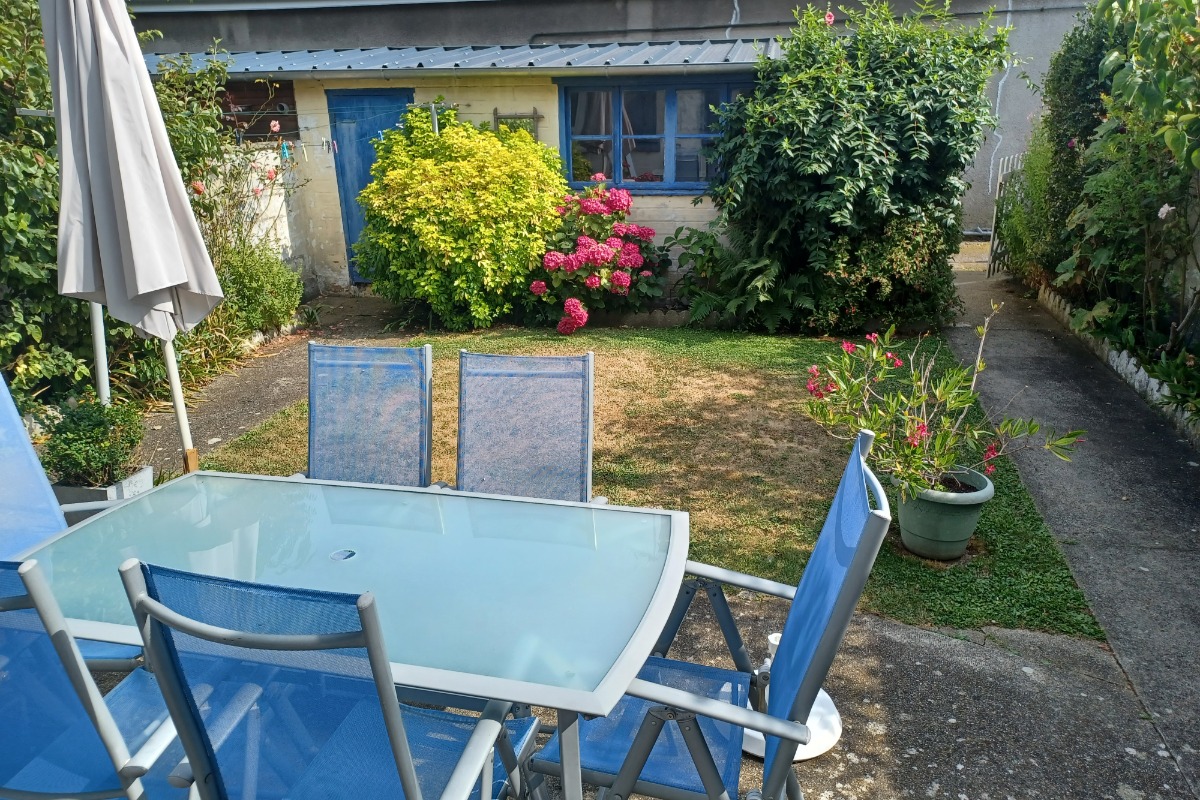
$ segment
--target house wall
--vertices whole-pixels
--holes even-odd
[[[290,194],[284,255],[303,272],[309,294],[348,290],[350,285],[333,150],[322,148],[322,140],[330,138],[326,89],[384,88],[413,88],[415,103],[428,103],[443,95],[446,101],[457,104],[460,118],[473,123],[492,122],[494,109],[521,114],[536,109],[543,115],[538,127],[539,140],[557,149],[559,138],[558,89],[548,76],[520,75],[509,77],[420,78],[412,80],[321,80],[295,81],[294,85],[300,140],[303,146],[295,161],[295,190]],[[636,196],[631,221],[656,229],[660,241],[681,226],[702,226],[714,217],[710,202],[694,205],[692,196]]]

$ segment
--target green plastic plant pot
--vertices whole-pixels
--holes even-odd
[[[963,483],[976,488],[975,492],[959,493],[936,490],[922,490],[907,499],[901,499],[899,506],[899,520],[902,542],[909,551],[926,558],[948,561],[957,559],[964,554],[980,518],[983,504],[994,496],[994,485],[983,473],[965,468],[956,468],[954,476]]]

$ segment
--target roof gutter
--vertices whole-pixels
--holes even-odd
[[[350,68],[335,70],[322,69],[300,70],[229,70],[229,77],[270,78],[289,80],[313,80],[354,79],[409,76],[458,78],[477,75],[542,76],[554,78],[581,77],[644,76],[665,75],[674,76],[744,73],[755,70],[755,62],[719,64],[717,65],[655,65],[584,67],[579,68],[563,67],[461,68],[429,68],[419,67],[362,69]]]

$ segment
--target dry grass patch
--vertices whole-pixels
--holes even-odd
[[[596,330],[566,338],[535,331],[495,329],[479,334],[434,334],[408,339],[377,337],[370,344],[405,345],[433,343],[435,361],[433,479],[454,483],[459,349],[506,354],[561,355],[595,351],[595,408],[594,491],[618,504],[682,509],[691,515],[691,558],[790,583],[797,582],[833,496],[846,458],[846,444],[832,439],[803,413],[805,368],[837,350],[836,341],[681,330]],[[1102,636],[1050,535],[1011,464],[1004,464],[996,474],[997,498],[987,507],[977,538],[980,547],[973,558],[950,566],[934,566],[905,552],[893,534],[885,544],[864,595],[863,607],[904,621],[964,628],[995,625]],[[214,452],[204,463],[205,468],[268,474],[304,472],[307,447],[307,409],[302,402]]]

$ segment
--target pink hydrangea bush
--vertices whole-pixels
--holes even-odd
[[[637,311],[663,293],[666,270],[670,263],[665,249],[654,244],[655,230],[627,221],[634,199],[626,189],[607,188],[604,175],[598,174],[591,177],[596,184],[577,194],[566,194],[557,210],[561,218],[560,228],[550,239],[540,267],[534,270],[526,305],[535,321],[551,321],[558,316],[557,331],[568,336],[586,324],[589,310]]]

